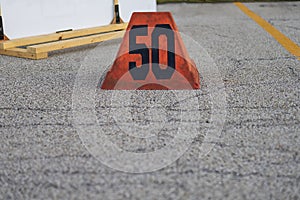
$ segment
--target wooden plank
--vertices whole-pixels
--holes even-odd
[[[123,37],[125,31],[116,31],[118,32],[105,33],[89,36],[83,37],[60,41],[42,44],[35,45],[27,47],[27,50],[32,53],[40,53],[53,51],[63,49],[79,46],[89,44],[100,42],[104,41]]]
[[[11,40],[0,43],[0,49],[9,49],[14,47],[25,46],[29,45],[36,44],[61,40],[77,37],[95,34],[106,32],[108,32],[122,30],[126,29],[126,28],[128,24],[126,23],[122,23],[124,24],[113,24],[105,26],[91,28],[83,29],[76,30],[67,32],[57,33],[50,34],[37,36],[18,39]]]
[[[29,52],[25,49],[19,48],[10,48],[12,49],[8,49],[4,50],[0,49],[0,54],[4,55],[17,57],[31,59],[35,59],[35,60],[47,58],[48,57],[48,53],[39,53],[37,54]]]

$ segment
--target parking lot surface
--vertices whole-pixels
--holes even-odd
[[[182,156],[170,165],[157,171],[138,174],[126,173],[109,167],[96,159],[83,143],[74,124],[74,85],[76,84],[78,71],[90,60],[86,59],[95,48],[103,53],[102,57],[109,57],[107,49],[122,40],[118,40],[66,50],[53,53],[48,59],[36,61],[3,56],[0,57],[0,199],[178,199],[300,199],[300,106],[300,60],[288,51],[267,32],[232,3],[220,4],[165,4],[157,6],[159,11],[171,11],[180,32],[196,41],[212,58],[219,73],[226,95],[226,113],[220,136],[213,142],[216,146],[205,156],[200,156],[201,137],[197,137]],[[279,2],[277,3],[245,3],[246,6],[299,46],[300,42],[300,2]],[[205,81],[202,90],[195,94],[199,101],[197,107],[191,104],[186,108],[199,113],[191,121],[190,127],[198,123],[200,129],[211,123],[209,115],[212,108]],[[155,122],[152,128],[160,129],[160,122]],[[142,91],[139,96],[147,98],[147,91]],[[196,51],[186,44],[188,51]],[[127,113],[119,113],[120,119]],[[130,122],[125,128],[132,128]],[[127,148],[133,148],[128,141]],[[157,114],[153,106],[151,112]],[[102,93],[98,98],[105,98]],[[188,120],[183,123],[188,126]]]

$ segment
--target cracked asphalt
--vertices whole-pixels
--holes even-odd
[[[106,57],[106,45],[118,44],[120,40],[103,43],[98,46],[90,45],[52,53],[48,59],[36,61],[0,56],[0,199],[218,199],[300,199],[300,106],[300,61],[288,52],[264,30],[231,3],[221,4],[159,4],[158,11],[171,11],[181,32],[197,41],[209,54],[218,68],[227,94],[227,113],[220,138],[212,141],[215,145],[208,155],[199,158],[202,137],[197,137],[188,150],[174,163],[160,170],[150,173],[136,174],[124,173],[108,167],[96,159],[84,146],[73,123],[72,98],[77,73],[92,49],[99,48]],[[277,2],[275,3],[246,3],[245,5],[270,23],[277,29],[300,46],[300,2]],[[210,104],[204,81],[202,90],[196,95],[200,102],[198,110],[202,112],[199,118],[195,117],[195,121],[200,123],[200,128],[209,123]],[[128,142],[127,147],[132,148]]]

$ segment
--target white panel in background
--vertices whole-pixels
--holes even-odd
[[[129,21],[131,16],[133,12],[137,11],[142,12],[149,12],[153,11],[153,12],[157,10],[156,1],[157,0],[119,0],[120,8],[120,14],[122,19],[127,22]]]
[[[52,33],[58,31],[69,29],[76,29],[107,25],[112,21],[114,8],[113,4],[113,0],[37,0],[0,0],[4,22],[4,30],[6,35],[11,39],[19,38],[38,35]],[[132,12],[137,11],[156,11],[156,0],[120,0],[120,10],[121,16],[124,21],[129,21]]]

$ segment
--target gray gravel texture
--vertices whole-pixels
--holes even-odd
[[[207,156],[199,158],[198,153],[202,138],[196,138],[186,153],[173,164],[156,172],[140,174],[131,174],[117,171],[104,165],[92,156],[82,143],[72,122],[72,93],[77,73],[85,57],[95,45],[86,46],[52,53],[49,59],[36,61],[0,56],[0,199],[291,199],[295,200],[300,199],[300,124],[300,95],[300,62],[288,52],[260,27],[232,4],[165,4],[157,6],[160,11],[171,11],[180,31],[194,39],[205,48],[218,66],[227,94],[227,112],[226,121],[220,138],[215,141],[216,145]],[[282,2],[280,3],[250,3],[246,5],[272,24],[300,46],[300,2]],[[205,101],[205,83],[199,95],[204,103],[198,108],[204,112],[203,117],[196,119],[204,125],[209,122],[205,113],[209,113],[209,102]],[[101,47],[105,56],[105,43]]]

